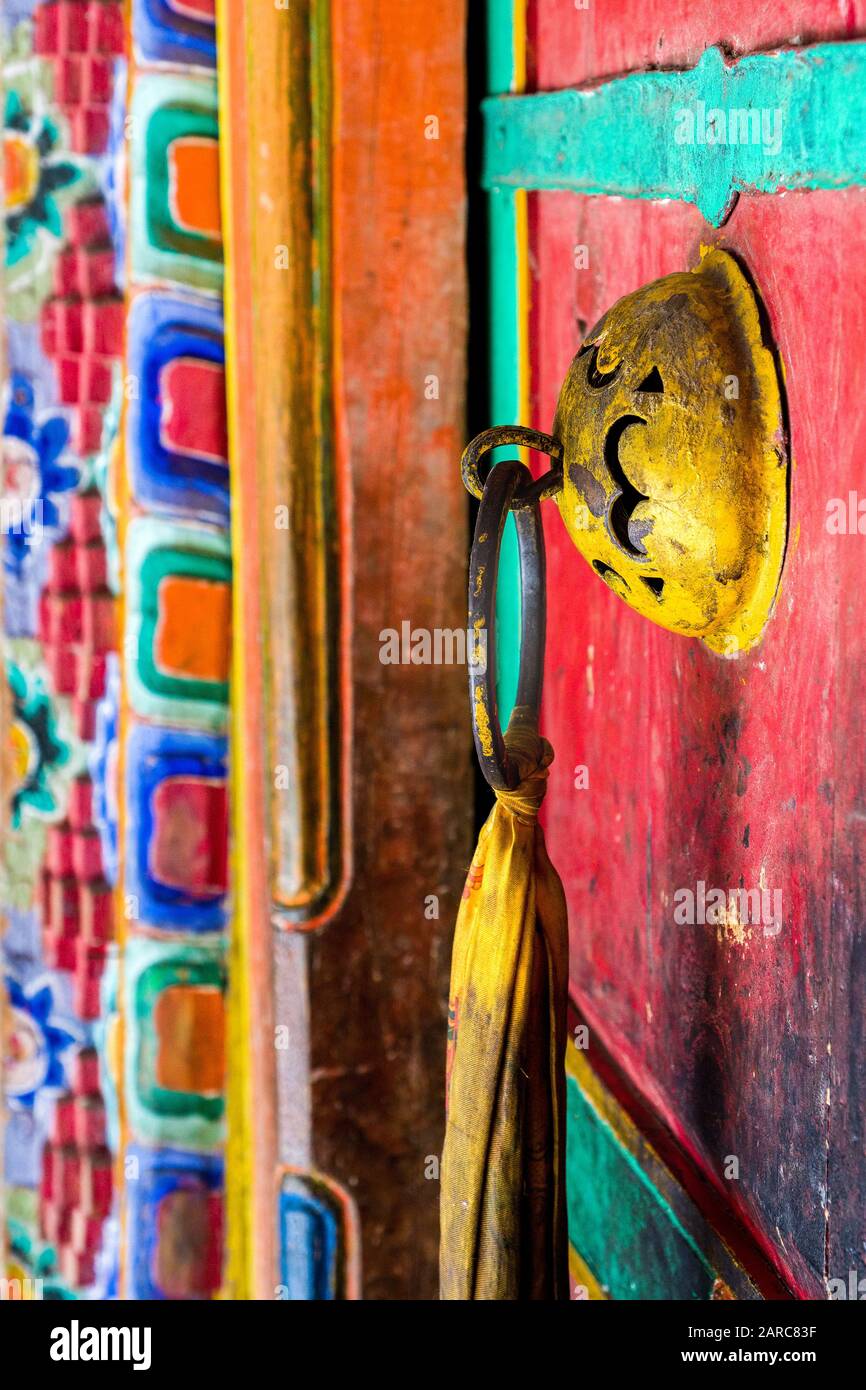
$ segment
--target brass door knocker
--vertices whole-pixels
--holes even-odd
[[[514,719],[537,722],[541,690],[545,623],[544,550],[538,503],[554,496],[571,539],[603,581],[629,605],[661,627],[701,639],[716,653],[732,657],[755,645],[766,626],[778,588],[786,547],[788,508],[788,455],[777,361],[764,339],[757,295],[732,255],[710,248],[694,270],[669,275],[621,299],[605,315],[578,350],[562,386],[551,435],[518,426],[495,428],[478,435],[464,451],[461,468],[466,489],[481,500],[470,564],[469,623],[477,644],[487,641],[487,662],[472,662],[470,679],[475,746],[486,778],[496,790],[512,789],[516,772],[508,758],[496,705],[494,606],[500,541],[508,509],[514,512],[518,532],[522,602],[520,677]],[[482,478],[481,465],[490,450],[509,443],[549,454],[553,466],[537,481],[519,461],[498,463]]]

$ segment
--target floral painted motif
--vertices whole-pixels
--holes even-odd
[[[98,1078],[99,978],[113,928],[112,898],[101,871],[86,759],[114,630],[95,488],[106,498],[106,465],[118,432],[123,313],[110,237],[119,209],[103,195],[124,202],[122,122],[126,85],[114,62],[125,46],[124,6],[117,0],[5,0],[0,24],[4,96],[4,204],[3,335],[6,343],[0,462],[0,524],[4,583],[0,679],[9,684],[4,706],[4,838],[0,850],[2,1049],[5,1113],[2,1159],[7,1248],[24,1273],[44,1277],[45,1298],[72,1298],[97,1283],[107,1297],[117,1294],[117,1225],[96,1270],[102,1224],[112,1209],[112,1178]],[[66,1170],[87,1174],[87,1182],[52,1185],[48,1178],[62,1160]],[[115,128],[114,162],[104,156],[109,101]],[[0,1260],[0,1276],[15,1271],[15,1264]]]
[[[63,247],[63,207],[88,192],[94,180],[84,163],[64,150],[60,123],[47,110],[37,82],[32,82],[26,95],[12,87],[6,92],[4,115],[4,146],[6,266],[9,307],[15,317],[30,317],[50,290],[50,275],[56,254]]]
[[[8,1007],[4,1012],[3,1033],[4,1091],[8,1102],[16,1108],[31,1108],[40,1090],[62,1091],[67,1084],[62,1055],[77,1040],[64,1028],[59,1026],[55,1018],[55,1001],[50,977],[45,977],[25,988],[10,974],[5,979]]]
[[[7,264],[15,265],[30,252],[41,231],[46,231],[59,240],[63,234],[62,215],[55,194],[75,183],[79,175],[79,169],[58,151],[59,127],[47,116],[39,118],[27,113],[18,94],[11,90],[7,93],[4,117],[4,141],[7,248]]]
[[[81,477],[78,468],[60,462],[69,443],[69,428],[66,419],[58,414],[50,414],[39,423],[34,417],[35,396],[32,385],[22,373],[12,372],[3,435],[3,507],[6,513],[3,519],[7,539],[5,561],[6,570],[20,577],[28,555],[43,531],[56,531],[61,519],[55,497],[74,488]]]
[[[35,816],[41,819],[55,819],[61,809],[52,774],[63,767],[70,761],[70,746],[60,735],[55,709],[41,676],[28,674],[12,660],[7,668],[13,705],[9,736],[11,743],[12,790],[10,811],[13,831],[19,829],[26,816]]]

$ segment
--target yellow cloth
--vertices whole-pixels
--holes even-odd
[[[446,1074],[447,1118],[441,1175],[440,1297],[451,1300],[549,1299],[568,1298],[567,1247],[564,1178],[564,1061],[567,990],[567,915],[561,882],[548,857],[537,815],[545,793],[552,748],[529,727],[520,726],[508,735],[508,751],[520,768],[521,782],[515,791],[501,794],[481,832],[459,910],[453,946]]]

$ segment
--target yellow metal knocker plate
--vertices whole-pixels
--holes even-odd
[[[663,628],[702,639],[713,650],[731,657],[757,643],[767,622],[778,587],[787,539],[788,461],[780,381],[773,352],[765,342],[757,296],[735,259],[720,249],[708,249],[694,270],[669,275],[621,299],[607,312],[576,353],[561,391],[551,436],[518,427],[487,431],[468,446],[463,459],[464,480],[475,496],[481,496],[480,458],[497,444],[518,443],[549,453],[553,469],[536,483],[515,493],[511,508],[522,508],[554,495],[572,540],[602,579],[629,605]]]
[[[773,354],[763,341],[757,297],[731,255],[710,249],[694,271],[672,274],[618,301],[591,332],[572,363],[560,395],[553,432],[563,449],[563,486],[557,498],[565,525],[579,550],[614,591],[640,613],[667,629],[702,638],[712,649],[730,656],[755,644],[765,626],[779,582],[787,532],[787,457],[780,387]]]

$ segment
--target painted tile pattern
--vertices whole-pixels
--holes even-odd
[[[4,853],[2,965],[6,988],[4,1071],[7,1111],[4,1165],[10,1274],[24,1296],[38,1277],[44,1298],[68,1298],[95,1287],[98,1265],[112,1259],[105,1242],[114,1180],[97,1046],[101,981],[114,933],[114,914],[88,757],[111,650],[116,644],[115,609],[100,518],[103,503],[95,459],[110,448],[113,426],[108,408],[119,376],[124,317],[104,178],[111,106],[123,72],[124,28],[120,3],[18,0],[6,6],[3,34],[6,255],[4,273],[7,368],[3,404],[3,652],[7,745],[3,774]]]
[[[227,743],[231,598],[228,453],[226,430],[214,7],[194,0],[132,0],[133,50],[128,149],[130,188],[123,435],[128,501],[122,509],[125,592],[120,740],[124,773],[119,854],[125,905],[123,1109],[126,1118],[124,1295],[133,1299],[200,1299],[215,1296],[223,1280],[226,940],[229,921]],[[108,759],[117,728],[108,709],[100,730]]]
[[[227,758],[231,584],[213,5],[204,0],[133,0],[127,35],[122,4],[109,0],[15,0],[4,32],[8,374],[4,402],[3,482],[4,662],[8,691],[3,969],[8,1005],[4,1055],[8,1118],[4,1159],[11,1274],[25,1295],[39,1277],[44,1297],[211,1298],[222,1282],[226,939],[228,923]],[[119,632],[116,596],[123,590],[125,621]]]

